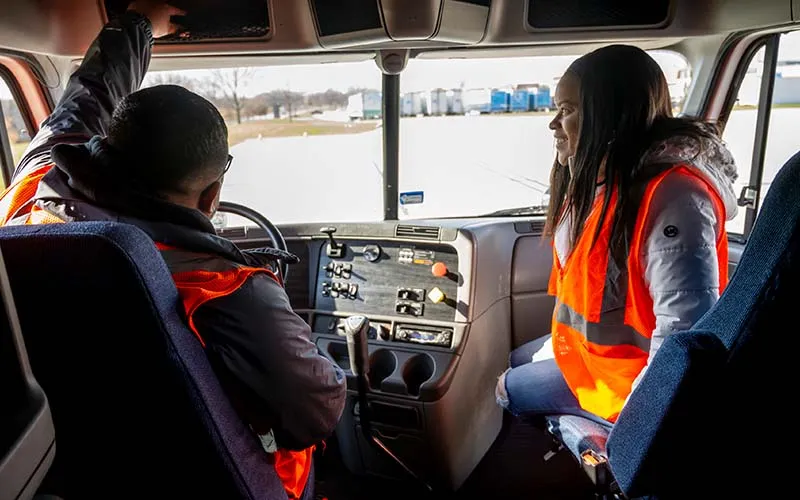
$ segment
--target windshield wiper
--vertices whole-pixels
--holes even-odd
[[[513,208],[500,210],[483,215],[483,217],[508,216],[521,216],[544,215],[547,213],[547,206],[541,205]]]

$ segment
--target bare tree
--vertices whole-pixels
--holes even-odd
[[[286,107],[289,120],[290,122],[296,114],[296,109],[305,103],[306,97],[303,93],[295,92],[287,87],[286,89],[277,91],[279,96],[280,102]]]
[[[245,106],[245,99],[242,94],[243,89],[249,79],[254,76],[254,71],[250,68],[232,68],[215,70],[211,72],[209,83],[212,91],[215,97],[220,97],[233,109],[237,123],[241,125],[242,112]]]
[[[160,85],[178,85],[196,93],[203,94],[202,87],[200,83],[196,80],[176,72],[156,72],[147,74],[144,79],[142,84],[142,88],[150,87]]]

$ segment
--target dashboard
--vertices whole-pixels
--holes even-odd
[[[552,259],[552,248],[542,237],[542,219],[498,218],[395,222],[279,225],[289,250],[300,258],[300,263],[290,266],[285,286],[293,309],[310,324],[311,338],[321,353],[345,370],[350,397],[335,434],[345,465],[354,472],[405,478],[405,473],[368,443],[361,432],[355,376],[351,373],[342,322],[353,314],[369,318],[369,399],[372,431],[391,443],[392,451],[428,481],[452,490],[459,487],[494,441],[502,424],[502,413],[493,396],[497,377],[506,369],[511,348],[548,332],[554,300],[546,294]],[[244,248],[264,246],[268,238],[261,229],[248,227],[224,229],[219,232]]]

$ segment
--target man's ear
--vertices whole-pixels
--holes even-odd
[[[219,202],[219,198],[221,193],[222,183],[217,181],[207,187],[200,195],[198,201],[198,209],[210,218],[213,216],[217,209]]]

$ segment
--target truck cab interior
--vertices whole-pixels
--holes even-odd
[[[705,432],[684,433],[683,441],[654,427],[649,457],[637,456],[630,441],[647,423],[675,431],[691,411],[663,404],[680,417],[658,418],[646,411],[626,420],[609,465],[605,435],[557,417],[536,423],[513,417],[496,404],[495,386],[512,350],[549,332],[555,300],[547,294],[553,250],[543,231],[552,161],[552,89],[569,62],[596,48],[619,42],[645,48],[666,72],[675,112],[717,123],[738,164],[739,216],[729,224],[731,287],[703,325],[710,332],[727,321],[740,321],[732,331],[779,325],[791,306],[783,299],[758,303],[774,285],[774,268],[793,276],[786,249],[794,246],[799,191],[787,170],[800,146],[793,124],[800,116],[800,36],[800,0],[653,0],[637,4],[608,0],[176,0],[170,3],[184,10],[176,34],[156,41],[146,85],[178,84],[209,97],[228,120],[233,162],[217,219],[218,233],[243,248],[282,247],[301,258],[287,269],[286,287],[293,309],[310,324],[318,350],[348,372],[348,402],[335,432],[316,454],[315,477],[317,498],[620,498],[651,494],[648,484],[691,495],[697,474],[674,475],[683,466],[701,463],[667,448],[693,437],[700,451]],[[231,411],[170,305],[177,294],[154,246],[135,230],[71,222],[66,229],[1,228],[0,241],[16,316],[15,352],[27,386],[31,421],[40,445],[25,447],[10,437],[0,443],[13,451],[30,450],[36,466],[25,468],[11,453],[0,461],[0,498],[28,498],[60,478],[92,497],[99,494],[86,484],[117,484],[110,496],[181,491],[165,485],[171,480],[198,481],[188,490],[199,496],[217,466],[235,476],[231,496],[255,498],[274,485],[251,469],[255,440]],[[128,7],[127,0],[5,0],[0,7],[0,163],[6,187],[25,148],[59,98],[69,76],[105,22]],[[52,287],[82,284],[43,311],[33,285],[45,281]],[[719,408],[733,408],[738,391],[705,387],[691,402],[715,393]],[[732,465],[708,483],[712,491],[727,491],[741,479]],[[173,471],[214,450],[230,453],[218,462],[207,460],[191,475]],[[636,403],[651,409],[671,398],[655,389],[637,391]],[[778,377],[778,365],[751,379],[736,362],[739,383]],[[752,483],[781,484],[782,478],[747,471]],[[2,434],[22,428],[4,413]],[[32,481],[13,487],[5,479],[29,474]],[[652,463],[667,464],[662,479],[653,479]],[[771,312],[769,323],[752,319],[762,306]],[[742,345],[733,332],[724,347]],[[716,432],[737,433],[733,426],[719,425]],[[746,257],[754,272],[736,268]],[[204,445],[192,444],[194,434],[204,436]]]

